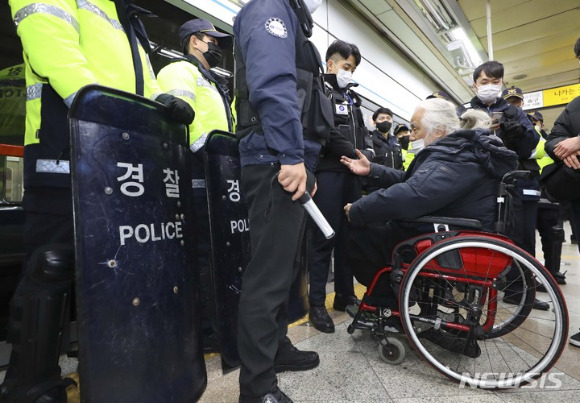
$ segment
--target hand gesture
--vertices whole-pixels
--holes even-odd
[[[350,171],[357,175],[362,176],[368,176],[370,173],[370,167],[371,165],[369,160],[362,154],[360,150],[356,149],[356,153],[359,159],[355,160],[342,155],[341,159],[341,163],[348,167]]]

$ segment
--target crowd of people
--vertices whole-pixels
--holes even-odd
[[[211,70],[220,63],[223,51],[232,51],[233,37],[218,31],[208,20],[197,19],[186,22],[177,33],[185,56],[167,65],[154,77],[147,58],[145,33],[133,14],[131,0],[92,0],[107,17],[86,10],[80,2],[57,2],[49,7],[36,7],[30,0],[9,0],[24,50],[27,84],[39,89],[28,96],[25,153],[26,270],[12,302],[11,327],[26,319],[18,314],[29,295],[52,280],[42,277],[48,244],[73,245],[73,230],[70,174],[40,169],[39,161],[50,161],[57,165],[68,158],[67,112],[78,91],[86,84],[98,83],[150,98],[167,105],[174,120],[189,126],[191,153],[197,179],[204,180],[203,149],[208,133],[216,129],[235,132],[239,140],[241,187],[249,211],[251,258],[245,270],[239,307],[238,348],[241,361],[240,402],[291,402],[278,387],[276,373],[286,370],[308,370],[320,364],[318,353],[296,349],[287,337],[286,303],[302,258],[303,246],[308,243],[310,323],[323,333],[336,331],[326,307],[326,284],[334,252],[334,309],[341,311],[359,303],[354,291],[354,278],[367,286],[376,270],[388,262],[394,244],[417,233],[417,228],[400,228],[396,221],[430,214],[480,220],[484,230],[494,231],[497,183],[505,173],[517,168],[531,171],[530,179],[517,181],[514,200],[515,224],[510,236],[518,246],[534,256],[536,228],[540,231],[546,266],[561,285],[566,279],[559,269],[563,237],[561,207],[540,191],[540,171],[547,164],[561,161],[570,168],[579,169],[580,97],[571,102],[547,135],[540,112],[528,115],[522,110],[523,92],[516,87],[503,90],[503,65],[496,61],[483,62],[473,73],[475,95],[468,110],[453,104],[445,91],[438,91],[418,103],[408,125],[394,122],[397,117],[385,106],[375,110],[368,130],[352,77],[363,58],[357,45],[336,39],[327,49],[323,60],[311,40],[312,16],[321,0],[254,0],[242,7],[234,22],[236,68],[235,115],[225,80]],[[26,335],[12,333],[10,366],[0,392],[6,401],[21,401],[40,384],[45,401],[66,401],[57,355],[40,375],[23,369],[33,352],[24,350]],[[210,281],[209,223],[205,188],[194,189],[196,222],[203,233],[194,253],[203,284]],[[308,222],[299,199],[307,190],[335,231],[335,238],[329,239]],[[204,323],[211,334],[211,294],[202,294]],[[515,280],[505,291],[504,302],[517,304],[521,290]],[[74,271],[64,258],[60,270],[65,288],[71,285]],[[580,227],[580,203],[570,203],[577,234]],[[547,310],[549,304],[536,299],[534,309]],[[397,303],[389,287],[385,287],[390,304]],[[580,347],[580,334],[573,335],[570,342]],[[580,57],[580,39],[574,47],[576,57]],[[45,34],[47,30],[62,40]]]

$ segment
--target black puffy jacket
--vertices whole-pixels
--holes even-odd
[[[559,142],[566,139],[566,138],[580,136],[580,95],[570,102],[556,120],[551,132],[548,137],[545,147],[547,152],[555,161],[560,159],[554,155],[554,149]]]
[[[460,130],[434,142],[419,152],[406,172],[399,171],[375,164],[371,165],[371,176],[382,189],[372,193],[354,203],[349,211],[351,224],[360,226],[376,222],[382,222],[390,220],[411,219],[429,215],[478,219],[486,230],[492,230],[495,221],[497,186],[499,181],[504,174],[516,168],[518,159],[517,154],[506,148],[498,137],[492,135],[486,130]]]

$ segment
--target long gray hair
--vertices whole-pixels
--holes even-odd
[[[428,137],[436,131],[441,131],[446,135],[459,129],[460,125],[455,106],[451,103],[442,99],[434,98],[421,101],[416,108],[424,111],[421,123],[425,129]]]
[[[480,128],[485,129],[489,128],[491,125],[491,119],[488,113],[482,110],[477,110],[471,109],[461,114],[460,121],[460,125],[462,129],[476,129]]]

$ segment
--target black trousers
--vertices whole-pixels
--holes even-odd
[[[314,197],[314,201],[335,232],[335,236],[330,239],[326,239],[318,227],[312,223],[311,230],[311,241],[309,257],[309,276],[310,286],[309,301],[311,305],[320,306],[324,305],[326,296],[326,285],[332,252],[334,248],[335,292],[344,296],[354,296],[353,277],[352,269],[346,260],[346,251],[348,247],[348,240],[350,225],[344,211],[344,206],[361,198],[361,185],[358,177],[348,172],[341,172],[323,171],[316,175],[318,190]]]
[[[251,259],[243,275],[239,309],[238,330],[238,348],[241,361],[240,382],[240,395],[249,398],[258,397],[271,391],[278,384],[273,365],[279,345],[286,340],[287,327],[286,306],[291,286],[298,270],[305,231],[306,212],[299,202],[292,202],[290,194],[284,191],[275,177],[280,168],[278,164],[243,166],[241,176],[241,183],[248,207],[250,229]],[[309,190],[313,188],[314,179],[313,175],[309,174]]]
[[[560,217],[560,207],[558,204],[546,203],[539,203],[537,219],[537,228],[541,238],[542,250],[543,250],[545,266],[551,273],[560,271],[561,246],[563,241],[563,236],[562,221]]]

